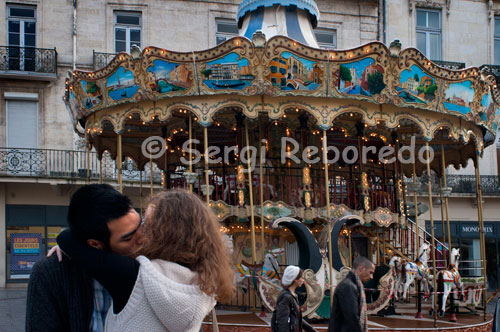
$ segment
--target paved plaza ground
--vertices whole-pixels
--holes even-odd
[[[27,291],[25,286],[21,286],[14,288],[0,288],[0,332],[20,332],[24,331],[25,314],[26,296]],[[493,313],[496,301],[491,301],[488,306],[488,312]]]

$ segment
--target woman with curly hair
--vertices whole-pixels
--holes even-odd
[[[199,331],[203,319],[215,305],[216,300],[229,299],[233,291],[233,275],[228,248],[223,241],[219,223],[210,208],[195,195],[184,190],[171,190],[158,193],[149,200],[141,230],[144,236],[144,243],[136,259],[115,254],[107,250],[101,250],[82,243],[73,238],[69,230],[62,232],[57,239],[58,244],[65,253],[81,265],[99,282],[108,290],[113,299],[113,304],[107,315],[105,330],[122,332],[133,331]]]

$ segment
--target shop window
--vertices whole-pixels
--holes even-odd
[[[494,39],[494,64],[496,65],[500,65],[500,17],[495,17]]]
[[[336,49],[337,47],[337,34],[336,30],[332,29],[328,29],[320,28],[319,29],[315,29],[314,32],[319,47],[325,49]]]
[[[225,19],[216,19],[216,45],[218,45],[229,39],[233,37],[238,36],[238,29],[237,24],[235,20]]]
[[[9,70],[31,71],[35,71],[35,58],[36,36],[36,6],[8,5],[7,10],[8,17],[7,21],[8,37],[8,47]]]
[[[428,58],[432,60],[441,60],[441,11],[421,9],[417,9],[417,25],[416,23],[417,48]]]
[[[134,45],[141,47],[141,36],[142,16],[140,12],[134,12],[116,11],[115,14],[115,53],[124,52],[130,53],[131,46]]]

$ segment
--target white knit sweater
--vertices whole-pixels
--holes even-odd
[[[187,268],[175,263],[161,260],[150,260],[142,255],[137,258],[140,264],[138,276],[134,288],[124,309],[118,314],[114,314],[111,307],[108,313],[105,328],[105,332],[136,332],[140,331],[153,332],[165,331],[174,332],[198,332],[203,319],[215,305],[215,299],[201,291],[196,282],[197,274]]]

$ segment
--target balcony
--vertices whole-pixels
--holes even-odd
[[[483,65],[482,65],[478,68],[482,71],[485,67],[488,73],[494,76],[495,76],[497,83],[499,83],[500,81],[500,65],[497,65],[485,64]]]
[[[451,188],[451,196],[476,196],[476,183],[474,175],[447,175],[447,187]],[[481,187],[483,196],[500,196],[500,177],[495,175],[481,175]],[[433,195],[439,195],[439,179],[433,175],[432,180],[432,187]],[[423,176],[419,180],[422,185],[419,191],[425,195],[427,195],[427,177]],[[407,185],[411,185],[414,181],[408,178],[404,180]]]
[[[110,157],[109,153],[104,153],[102,160],[98,160],[96,152],[91,152],[88,157],[85,151],[42,149],[0,148],[0,177],[36,178],[59,179],[65,179],[69,181],[86,181],[88,174],[91,179],[95,181],[102,177],[103,181],[117,181],[117,170],[115,161]],[[144,171],[140,171],[130,159],[125,159],[123,164],[122,175],[123,181],[128,182],[139,182],[142,175],[143,181],[149,183],[151,179],[151,173],[148,164]],[[153,166],[153,184],[161,184],[162,172],[157,168]]]
[[[93,64],[94,70],[98,70],[103,68],[107,66],[110,62],[116,55],[116,53],[107,53],[97,52],[93,51]]]
[[[28,47],[6,46],[0,46],[0,77],[8,78],[38,80],[52,81],[57,79],[57,54],[56,49],[45,49]]]
[[[432,62],[433,62],[439,66],[450,70],[457,70],[464,69],[466,64],[465,63],[457,62],[446,61],[436,60],[432,60]]]

